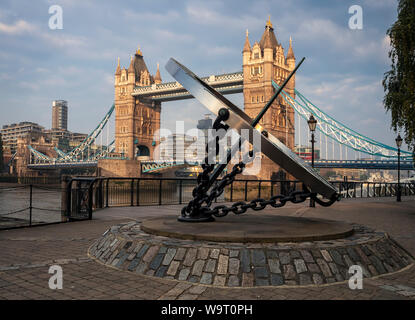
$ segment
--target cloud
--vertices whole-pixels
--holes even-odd
[[[219,28],[223,30],[228,29],[244,30],[247,28],[251,29],[256,29],[259,27],[264,25],[264,20],[255,16],[251,15],[244,14],[240,15],[232,14],[226,15],[209,7],[204,4],[192,2],[191,4],[187,5],[186,10],[187,15],[193,23],[210,26],[214,28]]]
[[[22,20],[17,20],[14,24],[10,24],[10,25],[0,22],[0,33],[4,33],[8,35],[18,35],[26,33],[30,33],[36,27],[32,25],[26,21]]]

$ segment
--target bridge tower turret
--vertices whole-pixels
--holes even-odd
[[[295,59],[291,40],[287,56],[285,59],[284,49],[277,39],[275,35],[273,26],[269,18],[266,23],[264,32],[259,43],[255,42],[251,49],[247,33],[246,38],[242,53],[243,55],[243,70],[244,78],[243,83],[244,105],[245,111],[252,119],[258,114],[266,102],[271,98],[275,91],[272,85],[272,79],[280,86],[295,66]],[[294,110],[284,101],[282,97],[279,97],[263,117],[260,123],[266,130],[275,136],[292,150],[294,149]],[[278,179],[287,178],[286,173],[266,157],[262,154],[261,171],[258,178],[265,179]],[[295,77],[287,84],[286,91],[294,97]]]
[[[143,57],[142,52],[139,47],[134,56],[131,57],[130,64],[127,70],[125,68],[121,69],[119,60],[115,74],[115,81],[114,85],[115,89],[115,139],[116,151],[122,154],[131,160],[138,159],[152,158],[156,143],[159,139],[155,135],[160,128],[160,122],[161,102],[142,101],[133,97],[134,87],[146,86],[150,86],[154,84],[159,80],[161,82],[160,72],[154,77],[149,73]]]

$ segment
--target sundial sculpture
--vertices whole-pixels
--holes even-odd
[[[186,222],[201,222],[214,221],[214,216],[219,217],[224,216],[231,211],[237,214],[244,213],[247,209],[262,210],[268,205],[275,207],[281,207],[288,201],[296,203],[303,202],[309,197],[319,204],[325,206],[329,206],[339,199],[339,195],[333,186],[280,141],[275,137],[261,128],[258,123],[305,59],[304,57],[290,74],[279,89],[267,103],[255,119],[251,119],[247,114],[206,83],[199,78],[190,70],[172,58],[165,64],[168,71],[184,88],[213,113],[217,116],[212,129],[223,129],[234,128],[241,136],[240,141],[231,147],[226,156],[226,164],[208,164],[209,154],[202,166],[203,172],[197,178],[198,186],[193,189],[193,199],[184,207],[178,220]],[[229,207],[222,205],[211,208],[212,201],[222,194],[226,186],[232,183],[236,175],[242,172],[246,164],[242,161],[233,167],[232,171],[219,181],[217,179],[239,148],[242,137],[241,133],[242,129],[249,130],[249,142],[252,146],[252,152],[261,152],[279,166],[298,179],[303,182],[303,190],[291,192],[289,196],[279,195],[273,196],[269,200],[255,199],[247,203],[243,201],[237,202]],[[254,133],[259,135],[261,140],[260,150],[253,142]],[[321,195],[329,201],[320,200],[316,194]],[[213,151],[218,154],[218,147]]]

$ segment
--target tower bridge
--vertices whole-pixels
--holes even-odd
[[[45,169],[71,167],[98,167],[100,175],[138,177],[146,173],[152,173],[183,166],[183,163],[156,161],[154,152],[160,141],[159,133],[162,103],[177,100],[189,99],[193,96],[177,82],[162,83],[158,64],[155,75],[151,75],[144,60],[143,53],[139,47],[130,60],[128,68],[121,67],[119,58],[114,77],[114,105],[99,124],[81,144],[69,153],[64,153],[57,150],[52,151],[56,156],[46,155],[29,146],[30,159],[22,161],[29,169]],[[326,159],[316,159],[316,167],[333,168],[397,169],[397,149],[369,138],[347,127],[324,112],[312,103],[296,89],[295,74],[285,88],[261,120],[261,126],[294,151],[295,144],[301,146],[301,132],[308,132],[306,121],[311,113],[318,121],[317,130],[320,137],[320,150],[325,149]],[[260,40],[251,44],[247,30],[242,51],[242,71],[205,77],[201,79],[223,94],[242,93],[244,98],[243,110],[253,119],[295,67],[296,61],[291,37],[286,51],[276,37],[272,23],[268,20]],[[267,158],[262,157],[259,179],[284,179],[288,178],[280,168]],[[413,169],[412,154],[401,150],[402,168]],[[348,150],[373,159],[350,160],[347,155]],[[109,131],[109,119],[112,114],[115,118],[115,126]],[[332,147],[332,155],[329,160],[330,151],[328,145]],[[93,149],[96,144],[101,147]],[[381,158],[377,160],[372,157]]]

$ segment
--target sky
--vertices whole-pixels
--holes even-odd
[[[1,0],[0,8],[0,126],[21,121],[34,121],[47,128],[51,126],[52,100],[65,99],[69,103],[68,130],[87,133],[92,131],[112,105],[114,98],[114,74],[119,56],[122,65],[128,68],[130,57],[140,46],[150,73],[155,74],[158,62],[163,82],[174,81],[164,67],[170,57],[174,57],[200,76],[242,71],[242,50],[248,28],[251,45],[260,39],[269,15],[277,38],[287,53],[290,35],[297,62],[302,57],[307,57],[296,76],[296,88],[319,108],[349,127],[373,139],[394,146],[396,134],[390,129],[390,114],[386,113],[382,102],[384,94],[382,84],[383,74],[390,69],[389,42],[386,31],[396,19],[397,0],[323,0],[317,1],[291,0],[236,1],[231,0],[187,1],[139,0],[131,1],[79,0]],[[161,127],[175,131],[175,120],[183,120],[187,129],[194,127],[207,111],[200,103],[193,99],[162,104]],[[353,5],[361,5],[363,12],[363,29],[355,30],[349,29],[349,8]],[[58,4],[62,9],[63,29],[49,29],[49,7]],[[226,96],[243,108],[242,93]]]

